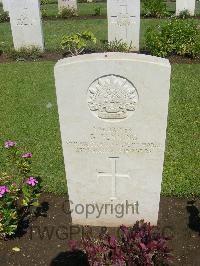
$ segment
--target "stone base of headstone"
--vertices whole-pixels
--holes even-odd
[[[75,0],[58,0],[58,10],[60,14],[64,8],[69,9],[77,10],[77,1]]]
[[[179,16],[181,12],[187,10],[190,14],[192,16],[196,15],[195,14],[195,8],[196,0],[176,0],[176,15]]]

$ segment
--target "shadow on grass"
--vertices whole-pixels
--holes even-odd
[[[187,204],[187,208],[186,206],[187,211],[189,214],[189,218],[188,227],[192,230],[199,233],[200,236],[200,215],[199,217],[200,212],[196,206],[195,205],[195,201],[188,201]]]
[[[53,259],[50,265],[51,266],[90,266],[87,258],[86,254],[85,254],[81,251],[77,251],[79,250],[71,252],[72,251],[65,252],[61,252],[57,257]]]

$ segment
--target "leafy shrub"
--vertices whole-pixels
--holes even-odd
[[[4,238],[15,234],[17,230],[24,220],[31,216],[34,212],[39,204],[38,200],[40,195],[41,187],[41,181],[39,177],[34,177],[30,175],[31,169],[31,162],[32,154],[28,152],[29,153],[22,153],[17,147],[15,142],[11,141],[6,141],[2,150],[2,155],[6,155],[1,157],[1,168],[2,172],[0,174],[0,236]]]
[[[8,52],[10,58],[11,58],[18,61],[33,60],[35,60],[42,56],[40,55],[42,54],[41,50],[37,47],[31,46],[33,47],[27,48],[25,48],[25,47],[18,50],[12,49]]]
[[[4,12],[4,11],[0,13],[0,23],[4,22],[8,22],[10,18],[9,17],[9,13],[8,12]]]
[[[73,8],[64,8],[59,12],[58,16],[62,18],[68,18],[78,16],[77,10]]]
[[[94,16],[100,16],[101,14],[101,7],[99,6],[95,8],[94,11]]]
[[[46,5],[50,2],[47,0],[42,0],[40,1],[41,5]]]
[[[197,23],[192,20],[187,20],[172,19],[165,23],[161,26],[157,26],[153,28],[148,28],[146,35],[146,46],[147,50],[149,50],[151,54],[158,56],[165,57],[174,54],[195,58],[200,52],[200,30]]]
[[[163,0],[144,0],[143,2],[144,12],[144,16],[151,17],[155,17],[160,18],[164,17],[168,15],[166,4],[166,3],[163,2]]]
[[[104,44],[104,51],[111,52],[130,52],[132,47],[127,45],[128,44],[122,41],[124,40],[114,40],[116,41],[106,42]]]
[[[86,31],[85,32],[69,35],[64,35],[62,39],[61,45],[64,52],[65,53],[69,53],[72,55],[77,55],[83,53],[83,51],[91,45],[97,44],[96,43],[96,38],[92,32]]]
[[[164,265],[168,265],[170,257],[170,251],[167,246],[167,238],[163,237],[159,233],[155,233],[154,227],[149,224],[141,222],[137,222],[131,229],[125,226],[120,227],[119,235],[119,239],[113,236],[107,234],[97,239],[88,236],[84,238],[80,241],[75,241],[73,240],[69,241],[69,245],[72,251],[81,250],[86,253],[89,261],[90,265],[118,265],[122,266],[141,265],[153,265],[157,266]]]
[[[184,19],[190,18],[191,17],[190,12],[186,9],[184,10],[183,10],[179,13],[178,17]]]
[[[48,0],[41,0],[41,14],[42,18],[48,17],[47,16],[47,8]]]

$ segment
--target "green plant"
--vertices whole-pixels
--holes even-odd
[[[41,57],[42,52],[41,51],[38,47],[37,47],[31,46],[33,47],[27,48],[24,47],[18,50],[12,49],[8,52],[9,57],[15,60],[20,61],[31,60],[35,60],[40,57]]]
[[[8,22],[10,18],[9,17],[9,13],[7,12],[1,12],[0,15],[0,23],[3,22]]]
[[[41,0],[41,14],[42,18],[48,17],[47,16],[47,8],[48,0]]]
[[[185,9],[186,10],[182,10],[179,14],[178,17],[184,19],[190,18],[191,16],[189,10]]]
[[[41,0],[40,4],[41,2],[41,5],[47,5],[49,1],[47,0]]]
[[[100,16],[101,14],[101,8],[102,7],[99,6],[95,7],[94,12],[94,16]]]
[[[58,16],[62,18],[68,18],[78,16],[77,10],[73,8],[64,8],[59,12]]]
[[[161,25],[153,28],[149,28],[146,33],[146,46],[147,50],[149,50],[151,54],[158,56],[165,57],[170,55],[175,54],[183,56],[187,56],[193,58],[197,57],[200,52],[200,30],[197,23],[192,20],[186,20],[172,19]]]
[[[31,162],[32,154],[28,152],[29,153],[22,153],[17,147],[15,142],[9,140],[5,142],[2,148],[1,164],[3,164],[3,170],[0,174],[0,236],[5,237],[9,236],[14,235],[22,222],[29,217],[34,214],[34,210],[39,206],[39,199],[41,188],[41,181],[39,177],[30,176],[31,168]]]
[[[104,43],[103,47],[104,49],[102,50],[109,52],[130,52],[132,47],[127,44],[128,43],[123,42],[123,40],[113,40],[115,41],[105,42]]]
[[[69,53],[72,55],[77,55],[83,53],[83,51],[91,45],[97,44],[96,43],[96,38],[93,33],[88,31],[83,31],[85,32],[69,35],[64,35],[62,39],[61,45],[63,50],[64,50],[64,53]]]
[[[164,17],[168,15],[166,4],[161,0],[144,0],[143,2],[144,12],[144,16],[149,17],[155,17],[160,18]]]

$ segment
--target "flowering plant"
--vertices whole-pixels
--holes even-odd
[[[39,177],[34,177],[30,175],[31,169],[31,163],[32,153],[28,152],[23,154],[17,147],[17,143],[13,141],[7,140],[4,144],[2,148],[2,155],[2,160],[0,176],[0,236],[4,238],[15,234],[24,220],[34,214],[34,210],[39,206],[39,198],[41,190],[41,181]]]
[[[74,240],[70,240],[69,243],[70,249],[73,251],[77,250],[81,250],[87,255],[88,259],[90,265],[94,266],[107,265],[124,266],[143,265],[147,266],[160,265],[169,265],[169,260],[171,256],[170,251],[166,244],[168,239],[162,236],[159,232],[155,232],[155,228],[148,223],[145,223],[142,221],[136,223],[133,227],[129,228],[123,225],[119,229],[119,237],[111,236],[108,233],[98,239],[88,236],[83,238],[79,241]]]

